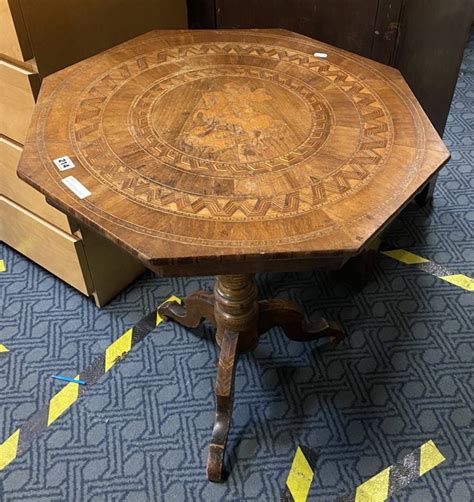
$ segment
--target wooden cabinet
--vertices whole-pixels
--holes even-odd
[[[291,1],[285,0],[216,0],[216,23],[219,28],[251,28],[255,27],[264,28],[280,27],[322,40],[335,46],[342,47],[361,55],[370,57],[374,40],[373,33],[373,24],[378,14],[378,0],[365,0],[351,3],[357,4],[357,8],[349,9],[347,0],[332,0],[328,1],[308,0]],[[334,29],[334,22],[337,16],[338,29]]]
[[[19,179],[16,174],[16,170],[22,151],[22,147],[18,144],[5,137],[0,136],[0,179],[2,180],[1,189],[2,194],[11,201],[15,201],[20,206],[60,229],[71,234],[77,230],[77,225],[63,213],[46,203],[45,197],[39,192]]]
[[[14,60],[24,62],[33,58],[33,55],[25,23],[23,17],[19,0],[0,0],[0,54]]]
[[[4,242],[48,270],[86,295],[92,294],[93,290],[81,239],[62,230],[7,198],[0,195],[0,204],[1,224],[0,231]]]
[[[142,264],[104,238],[85,228],[46,202],[45,197],[18,178],[16,171],[42,79],[52,73],[140,34],[158,28],[178,29],[187,27],[185,0],[0,0],[0,239],[86,295],[92,295],[99,306],[105,304],[144,270]]]
[[[425,110],[438,132],[443,134],[458,76],[469,31],[474,19],[474,0],[405,0],[394,64],[402,73]]]
[[[37,94],[39,86],[39,75],[30,70],[15,65],[5,61],[0,60],[0,134],[7,136],[15,141],[23,143],[25,139],[35,104],[35,97]]]
[[[393,47],[397,34],[397,29],[403,0],[304,0],[188,0],[189,21],[192,28],[284,28],[311,37],[364,56],[389,64],[393,57]]]

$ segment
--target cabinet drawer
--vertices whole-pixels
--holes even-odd
[[[0,239],[27,257],[83,293],[87,295],[92,292],[91,282],[81,239],[63,232],[7,198],[0,196]]]
[[[50,223],[69,233],[74,232],[75,228],[70,223],[66,215],[49,205],[42,194],[20,179],[18,177],[16,173],[17,165],[21,156],[22,148],[8,139],[0,135],[0,194],[5,196]]]
[[[19,61],[27,61],[33,57],[31,46],[20,5],[19,0],[0,0],[0,56],[2,54]]]
[[[35,103],[35,97],[39,88],[39,79],[38,75],[27,70],[16,66],[0,59],[0,133],[20,143],[24,143],[27,131],[29,126]]]

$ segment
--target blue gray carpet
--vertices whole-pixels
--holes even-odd
[[[242,356],[237,369],[235,407],[228,448],[230,475],[225,485],[208,484],[204,469],[214,410],[215,349],[207,329],[196,335],[170,323],[154,330],[8,466],[0,474],[0,501],[252,501],[279,501],[295,451],[300,444],[320,452],[309,500],[333,501],[431,438],[447,460],[394,496],[391,500],[468,502],[474,499],[473,434],[473,294],[380,254],[371,283],[358,294],[326,272],[259,275],[260,296],[290,298],[298,302],[310,318],[321,314],[340,321],[350,337],[335,350],[318,351],[316,345],[289,342],[277,329],[267,335],[253,354]],[[181,296],[212,284],[210,278],[160,279],[147,273],[100,311],[86,298],[3,244],[0,253],[7,271],[0,273],[0,341],[11,351],[0,356],[0,444],[46,403],[64,385],[51,379],[52,374],[74,376],[89,365],[103,349],[171,293]],[[410,205],[392,227],[387,241],[425,257],[455,272],[474,275],[474,173],[474,36],[470,36],[445,135],[452,159],[441,173],[431,209]]]

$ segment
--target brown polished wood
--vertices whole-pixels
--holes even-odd
[[[19,170],[20,177],[30,182],[61,208],[92,226],[142,260],[149,267],[165,274],[167,266],[211,273],[220,263],[227,273],[256,272],[261,262],[279,269],[279,260],[331,259],[336,267],[361,250],[449,158],[446,149],[398,71],[285,30],[228,31],[156,31],[137,38],[45,79]],[[60,182],[66,173],[59,172],[51,160],[68,154],[77,166],[69,171],[93,194],[81,201]],[[315,52],[327,54],[326,58],[314,57]]]
[[[290,339],[305,342],[325,336],[337,344],[342,336],[338,326],[323,319],[309,324],[294,303],[282,300],[258,300],[253,273],[264,270],[301,270],[313,267],[337,268],[369,246],[397,214],[449,158],[447,150],[397,70],[284,30],[153,31],[45,79],[18,171],[20,177],[44,193],[51,202],[135,255],[148,267],[161,275],[217,275],[214,292],[194,292],[181,306],[170,302],[160,308],[160,315],[193,328],[205,318],[213,324],[220,352],[216,384],[216,415],[208,461],[208,478],[218,481],[223,479],[225,447],[230,424],[235,367],[239,353],[255,348],[261,334],[278,325]],[[81,200],[60,181],[71,174],[92,193]],[[61,173],[52,160],[68,155],[76,166]]]
[[[215,340],[220,350],[215,388],[216,402],[215,424],[213,429],[207,464],[207,476],[212,481],[222,481],[225,477],[224,462],[225,452],[233,405],[233,393],[235,370],[239,353],[252,350],[257,346],[259,337],[275,326],[281,327],[288,338],[295,341],[305,342],[328,337],[335,347],[343,338],[343,334],[337,324],[323,319],[308,324],[297,305],[291,301],[278,299],[257,301],[257,290],[253,275],[236,274],[236,275],[217,276],[213,294],[202,291],[198,291],[192,294],[180,304],[173,302],[167,302],[160,307],[159,312],[164,319],[171,319],[189,328],[196,328],[204,318],[216,327]]]

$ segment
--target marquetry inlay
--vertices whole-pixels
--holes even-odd
[[[327,237],[345,234],[340,246],[363,242],[365,222],[385,221],[410,195],[415,188],[439,166],[439,162],[427,167],[427,153],[434,145],[432,129],[398,71],[288,32],[261,31],[155,32],[137,38],[63,72],[62,78],[56,77],[40,100],[37,124],[39,153],[45,168],[59,185],[59,176],[51,160],[66,155],[76,160],[83,184],[92,192],[92,197],[74,203],[76,211],[82,205],[112,224],[124,228],[124,239],[129,232],[180,244],[243,250],[270,246],[311,249],[311,241],[330,245]],[[323,49],[329,56],[323,59],[313,55]]]

